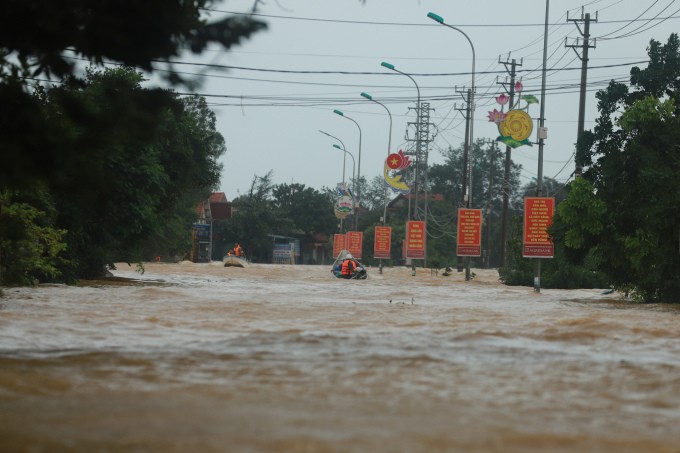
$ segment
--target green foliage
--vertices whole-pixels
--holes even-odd
[[[473,259],[473,265],[483,266],[488,262],[490,266],[500,265],[501,246],[500,241],[501,218],[504,188],[503,183],[505,172],[505,152],[500,150],[493,144],[483,149],[484,141],[477,141],[471,152],[472,175],[472,208],[483,208],[484,222],[484,237],[491,241],[483,241],[482,248],[484,259]],[[455,259],[456,216],[458,208],[464,206],[462,196],[463,158],[464,152],[463,148],[450,148],[443,154],[447,157],[445,164],[436,164],[431,167],[428,174],[431,194],[443,194],[444,201],[440,208],[435,202],[430,204],[435,207],[430,211],[434,214],[430,217],[428,255],[433,258],[432,263],[453,267]],[[517,194],[519,190],[519,174],[522,167],[513,163],[510,167],[508,194]],[[508,210],[513,211],[512,200]]]
[[[612,82],[607,89],[598,92],[600,116],[592,133],[583,161],[592,163],[583,176],[592,182],[596,197],[606,209],[601,232],[591,231],[582,237],[582,243],[572,240],[572,244],[579,244],[582,250],[589,249],[597,256],[600,268],[607,273],[614,284],[632,294],[642,301],[680,302],[680,215],[677,208],[680,202],[680,161],[677,145],[680,141],[680,42],[674,33],[664,45],[652,40],[648,49],[650,63],[646,69],[635,68],[631,70],[631,88]],[[567,231],[582,229],[585,222],[575,222],[571,219],[566,227]]]
[[[641,131],[644,127],[657,122],[668,123],[673,121],[674,108],[674,104],[672,100],[668,99],[662,102],[654,97],[647,97],[634,102],[621,116],[619,122],[621,126],[626,133],[632,133],[636,131]]]
[[[200,53],[212,43],[219,43],[225,48],[230,48],[260,29],[264,28],[264,24],[248,16],[227,17],[218,21],[208,22],[202,12],[212,2],[208,0],[146,0],[142,2],[131,0],[121,0],[114,2],[84,2],[80,0],[63,0],[57,3],[47,0],[10,0],[10,5],[6,5],[0,18],[0,49],[10,49],[16,53],[16,59],[7,62],[9,72],[22,76],[53,75],[61,79],[72,75],[75,70],[75,62],[65,57],[64,49],[70,49],[77,55],[91,61],[100,62],[106,60],[152,70],[157,60],[166,60],[178,55],[182,49],[188,48],[194,53]],[[172,71],[167,77],[174,81],[181,81],[180,75]]]
[[[594,194],[592,185],[587,179],[579,178],[571,183],[567,198],[561,203],[557,207],[553,223],[549,231],[553,238],[559,242],[563,242],[566,247],[570,249],[580,250],[587,249],[586,245],[593,243],[595,238],[603,231],[606,220],[606,204]]]
[[[522,250],[523,246],[522,239],[523,225],[521,216],[513,216],[508,237],[506,265],[499,268],[499,277],[500,281],[509,286],[533,286],[534,269],[532,261],[522,257]]]
[[[279,184],[272,189],[273,204],[280,219],[285,219],[291,223],[294,229],[306,235],[328,232],[334,229],[337,221],[334,215],[333,200],[328,194],[300,184]]]
[[[91,98],[74,95],[83,82],[76,77],[80,70],[66,55],[72,55],[98,64],[104,61],[113,61],[151,71],[159,67],[167,67],[160,73],[174,83],[196,84],[192,80],[184,79],[170,65],[163,62],[188,48],[198,54],[213,42],[229,48],[264,27],[263,23],[246,16],[229,17],[211,22],[204,20],[202,10],[210,1],[152,0],[141,2],[124,0],[120,2],[84,2],[77,0],[66,0],[57,4],[48,0],[12,0],[0,16],[0,97],[3,107],[0,113],[0,189],[30,187],[36,182],[55,180],[62,183],[71,168],[89,164],[97,157],[91,155],[92,149],[73,148],[69,146],[74,136],[96,140],[97,136],[116,137],[109,129],[126,130],[125,136],[155,132],[157,118],[169,107],[165,93],[149,90],[130,97],[122,90],[115,96],[116,87],[108,86],[113,92],[106,96],[108,117],[101,108],[97,119],[88,116],[93,107]],[[63,118],[50,115],[41,105],[39,98],[30,95],[29,82],[48,74],[63,84],[62,112],[69,115]]]
[[[186,240],[186,233],[193,218],[196,200],[206,197],[218,182],[221,167],[216,161],[225,151],[223,139],[214,130],[214,115],[208,110],[204,101],[194,98],[180,100],[170,92],[152,91],[152,95],[165,109],[157,112],[155,117],[138,120],[137,103],[149,100],[150,92],[140,87],[141,75],[128,68],[117,68],[101,72],[90,70],[83,89],[56,88],[44,94],[43,102],[50,118],[72,131],[62,145],[70,149],[73,162],[60,168],[58,179],[50,182],[58,211],[57,226],[68,230],[69,257],[73,267],[67,275],[72,278],[98,276],[115,261],[142,261],[145,250],[160,254],[169,249],[178,250]],[[80,99],[78,105],[87,107],[85,115],[74,114],[69,108],[73,98]],[[112,115],[121,116],[126,120],[115,120]]]
[[[267,262],[271,259],[272,239],[267,235],[274,234],[283,234],[293,227],[291,223],[282,221],[275,213],[271,194],[274,186],[272,183],[273,171],[261,177],[255,176],[248,193],[233,200],[232,204],[234,213],[231,219],[216,226],[220,231],[220,235],[227,241],[220,245],[224,250],[214,249],[217,256],[223,256],[227,250],[236,242],[240,243],[250,259],[256,262]]]
[[[63,237],[68,248],[59,251],[66,259],[49,261],[51,266],[32,272],[42,279],[60,278],[70,281],[78,277],[98,276],[115,260],[138,261],[147,256],[179,254],[187,248],[187,231],[194,217],[195,201],[204,198],[218,185],[221,168],[217,161],[225,151],[224,140],[215,130],[215,117],[202,98],[181,98],[167,90],[141,88],[142,75],[125,65],[139,67],[151,72],[162,66],[168,81],[193,86],[196,81],[184,79],[166,61],[187,49],[198,54],[213,42],[229,48],[263,27],[264,23],[241,15],[210,22],[202,18],[209,1],[158,0],[87,3],[77,0],[56,3],[45,0],[12,1],[0,17],[0,150],[0,191],[25,196],[36,187],[44,187],[55,212],[43,219],[35,199],[24,204],[10,203],[0,221],[1,241],[8,241],[22,230],[52,244],[40,256],[49,256]],[[79,78],[80,69],[65,55],[74,55],[96,64],[109,60],[122,64],[117,69],[88,69],[84,78]],[[28,84],[46,74],[57,83],[52,87],[35,86],[33,95]],[[48,229],[35,231],[33,224]]]
[[[566,289],[583,288],[600,288],[609,286],[609,282],[599,269],[599,256],[591,245],[605,228],[606,216],[606,205],[594,195],[591,183],[581,177],[565,187],[554,180],[547,178],[544,182],[544,189],[548,195],[554,196],[557,208],[549,231],[554,243],[554,258],[541,260],[541,287]],[[500,280],[509,286],[533,286],[535,260],[522,258],[523,236],[522,216],[518,215],[513,218],[513,227],[509,238],[507,264],[499,269]],[[535,181],[522,188],[520,193],[526,196],[535,196]]]
[[[276,185],[272,184],[273,173],[271,170],[266,176],[254,176],[249,192],[233,201],[234,214],[232,218],[217,225],[220,234],[224,239],[224,243],[219,244],[215,252],[216,256],[222,256],[227,249],[237,242],[243,246],[251,259],[260,262],[270,262],[274,242],[272,235],[309,239],[319,234],[329,237],[334,233],[338,222],[333,213],[334,193],[328,189],[320,191],[298,184],[282,184]]]
[[[0,284],[6,285],[11,284],[30,285],[40,281],[54,281],[60,277],[59,266],[64,264],[63,253],[67,247],[63,239],[66,231],[50,227],[48,213],[40,210],[28,203],[21,201],[20,197],[6,192],[0,196]],[[45,196],[43,192],[43,201]]]
[[[187,232],[194,218],[196,200],[206,197],[218,183],[221,169],[217,159],[225,152],[224,140],[215,130],[215,118],[202,98],[180,98],[168,91],[141,89],[142,76],[130,68],[117,68],[103,71],[89,70],[85,82],[79,86],[62,86],[35,94],[42,106],[44,118],[49,122],[56,138],[54,145],[62,157],[45,183],[55,212],[50,221],[57,230],[67,232],[64,239],[68,245],[59,269],[62,278],[68,282],[80,277],[98,277],[116,261],[138,261],[158,255],[178,255],[187,249]],[[145,116],[139,112],[140,104],[154,101],[157,110],[153,115]],[[55,274],[45,274],[45,279],[53,278]]]

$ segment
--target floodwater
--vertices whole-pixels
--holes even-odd
[[[544,290],[538,295],[530,288],[501,286],[495,271],[475,270],[476,278],[466,283],[461,272],[445,277],[420,269],[414,278],[407,268],[370,269],[368,281],[333,280],[327,266],[253,265],[246,269],[186,263],[149,263],[143,276],[123,263],[113,274],[136,281],[104,280],[77,287],[45,285],[34,288],[5,288],[0,303],[0,452],[8,452],[438,452],[680,452],[680,311],[673,306],[631,304],[601,290]]]

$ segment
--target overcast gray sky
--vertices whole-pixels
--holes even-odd
[[[354,123],[333,113],[337,108],[361,125],[361,175],[370,179],[381,174],[387,152],[389,121],[385,109],[359,96],[364,91],[385,104],[393,116],[392,153],[404,148],[407,123],[415,120],[416,87],[410,79],[379,66],[385,60],[404,72],[412,74],[421,91],[421,97],[431,103],[434,140],[430,145],[429,163],[444,162],[440,150],[462,145],[465,121],[455,107],[463,104],[456,90],[471,86],[472,49],[464,36],[425,17],[432,10],[468,35],[475,47],[477,97],[474,130],[475,138],[495,139],[499,134],[495,125],[487,120],[487,112],[497,106],[494,98],[504,90],[496,81],[505,78],[505,67],[498,62],[511,57],[522,63],[518,74],[524,85],[524,94],[540,95],[545,9],[545,0],[502,1],[365,0],[264,0],[258,11],[269,27],[230,52],[208,51],[195,62],[251,68],[222,70],[211,68],[179,67],[189,72],[204,71],[208,77],[198,92],[206,95],[218,117],[218,130],[224,135],[228,149],[223,161],[225,168],[221,188],[230,200],[247,191],[254,176],[262,176],[273,169],[275,183],[301,183],[315,188],[332,187],[342,179],[343,153],[331,146],[335,141],[317,131],[323,130],[341,139],[349,151],[359,158],[359,130]],[[551,0],[549,22],[547,95],[545,100],[547,136],[544,152],[544,175],[566,182],[574,170],[573,155],[577,129],[580,62],[575,52],[564,44],[581,36],[575,24],[566,18],[581,18],[582,7],[599,21],[591,23],[591,36],[600,38],[590,53],[586,115],[586,129],[592,128],[597,115],[595,93],[612,79],[627,82],[630,68],[646,59],[646,48],[651,38],[664,42],[680,23],[680,0]],[[513,160],[522,165],[525,181],[537,175],[537,146],[514,149]],[[213,17],[220,17],[227,12],[248,13],[254,0],[227,0],[214,6]],[[528,112],[538,118],[540,107],[534,104]],[[347,159],[346,178],[351,175],[351,161]],[[301,72],[331,71],[326,74]],[[343,74],[339,72],[358,72],[366,74]]]

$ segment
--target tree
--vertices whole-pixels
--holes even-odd
[[[39,100],[31,95],[29,84],[39,77],[49,77],[57,82],[71,86],[81,85],[76,64],[78,57],[98,64],[105,60],[153,71],[159,67],[170,67],[167,77],[170,82],[190,84],[195,81],[183,79],[166,61],[187,49],[198,54],[213,42],[229,48],[264,27],[263,23],[246,16],[229,17],[211,22],[203,18],[204,8],[213,2],[209,0],[152,0],[141,2],[134,0],[122,0],[114,2],[89,2],[81,0],[67,0],[57,3],[47,0],[9,0],[0,16],[0,100],[4,107],[0,112],[0,188],[31,187],[36,182],[58,178],[62,166],[77,163],[85,173],[84,165],[96,165],[85,150],[60,146],[64,139],[68,140],[71,130],[60,127],[61,122],[53,123],[46,117]],[[168,107],[165,96],[149,90],[143,99],[123,98],[110,106],[112,117],[125,123],[124,115],[115,115],[114,108],[124,103],[134,104],[135,108],[126,108],[133,116],[127,124],[137,123],[137,133],[142,134]],[[90,109],[83,98],[69,97],[69,104],[63,106],[74,116],[82,116]],[[85,124],[93,137],[106,132],[111,123]]]
[[[54,280],[60,276],[59,267],[64,264],[63,252],[67,248],[63,239],[66,232],[51,226],[51,218],[54,214],[54,210],[45,191],[35,188],[28,194],[3,192],[0,196],[0,271],[0,284],[32,284],[38,281]],[[42,210],[38,209],[36,205],[41,206]]]
[[[219,181],[220,167],[217,160],[225,151],[223,139],[214,129],[215,117],[201,98],[182,99],[165,89],[141,89],[142,76],[129,66],[151,71],[165,67],[169,83],[194,86],[198,79],[183,79],[167,61],[187,49],[199,54],[212,42],[229,48],[263,27],[264,23],[242,15],[209,22],[203,17],[210,0],[166,0],[101,2],[67,0],[58,4],[44,0],[9,0],[0,19],[0,119],[0,193],[27,195],[35,187],[45,187],[44,199],[56,209],[52,216],[42,216],[40,206],[20,210],[13,198],[0,214],[0,230],[9,235],[11,217],[25,219],[24,225],[43,223],[65,233],[66,255],[58,269],[64,279],[98,275],[115,260],[139,259],[146,254],[180,253],[186,244],[186,233],[196,200],[206,197]],[[75,64],[80,58],[98,65],[107,60],[122,64],[118,69],[83,71]],[[35,81],[48,78],[51,83],[39,85]]]
[[[597,255],[601,267],[617,287],[628,290],[644,301],[677,301],[680,293],[680,217],[677,207],[680,202],[680,159],[677,145],[680,141],[680,41],[677,34],[672,34],[665,45],[652,40],[648,49],[650,63],[644,70],[636,67],[631,70],[631,87],[612,81],[606,89],[597,93],[600,114],[595,127],[579,144],[579,163],[588,167],[584,175],[593,185],[592,195],[604,204],[606,216],[602,222],[605,226],[598,234],[591,229],[583,238],[583,245],[577,241],[567,246],[592,249]],[[565,220],[564,229],[568,232],[586,230],[587,222],[582,219]]]
[[[248,192],[244,195],[240,196],[233,200],[232,204],[234,212],[233,217],[219,226],[221,235],[226,241],[225,247],[229,247],[236,242],[240,243],[244,248],[248,256],[254,261],[265,262],[271,259],[272,241],[269,235],[274,234],[282,234],[292,227],[292,223],[282,219],[276,214],[271,194],[274,187],[272,182],[273,176],[273,171],[269,171],[265,176],[254,176]]]
[[[542,260],[541,279],[541,286],[545,288],[596,288],[608,286],[608,279],[599,271],[597,255],[593,254],[589,246],[584,246],[585,242],[599,232],[604,214],[604,206],[595,199],[589,182],[581,177],[568,186],[550,178],[544,178],[544,194],[555,199],[556,211],[549,231],[554,245],[554,258]],[[532,260],[523,258],[523,213],[524,197],[536,197],[537,182],[535,179],[521,188],[514,202],[515,208],[508,248],[508,261],[505,266],[499,269],[500,280],[508,285],[533,286],[534,268]],[[567,226],[566,222],[576,221],[581,222],[581,227]]]
[[[334,215],[333,204],[335,200],[330,197],[327,192],[321,192],[301,184],[279,184],[272,189],[273,203],[278,215],[281,219],[288,219],[292,224],[294,230],[298,230],[306,235],[312,235],[316,233],[328,233],[334,229],[337,221]]]
[[[40,198],[33,197],[30,203],[53,206],[53,213],[46,222],[65,234],[66,249],[61,251],[64,257],[56,271],[44,276],[52,279],[58,276],[68,282],[81,277],[94,277],[102,275],[107,265],[112,266],[115,261],[142,260],[145,251],[155,254],[179,253],[186,244],[187,232],[193,219],[196,200],[207,197],[218,181],[221,168],[217,161],[225,151],[223,138],[214,130],[214,115],[207,108],[204,100],[194,98],[180,99],[172,92],[153,90],[153,95],[141,87],[142,75],[129,68],[116,68],[103,71],[88,70],[86,78],[80,86],[67,85],[36,93],[45,117],[55,130],[62,131],[55,151],[68,150],[62,163],[48,180],[37,186],[45,188]],[[151,98],[161,100],[166,109],[150,122],[137,119],[136,105]],[[25,197],[31,193],[26,187],[13,192]],[[38,217],[23,211],[31,222]],[[141,122],[145,130],[139,131]]]
[[[478,140],[471,153],[472,183],[472,208],[482,208],[484,216],[483,254],[488,255],[488,262],[492,265],[500,261],[500,239],[503,190],[503,179],[505,175],[505,161],[494,144],[484,146],[484,141]],[[429,170],[430,193],[443,194],[450,209],[443,209],[439,215],[434,209],[429,228],[434,237],[447,237],[455,239],[456,220],[458,208],[465,207],[462,197],[462,181],[464,164],[463,157],[463,147],[459,148],[450,148],[444,152],[446,159],[444,164],[433,165]],[[521,166],[512,163],[510,177],[510,194],[519,192],[519,177]],[[455,251],[455,242],[448,246]],[[491,229],[487,227],[490,223]]]

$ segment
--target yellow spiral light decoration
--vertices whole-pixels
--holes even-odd
[[[527,139],[531,135],[533,128],[533,121],[527,112],[523,110],[509,110],[504,121],[500,122],[498,126],[500,134],[507,137],[509,136],[518,142]]]

